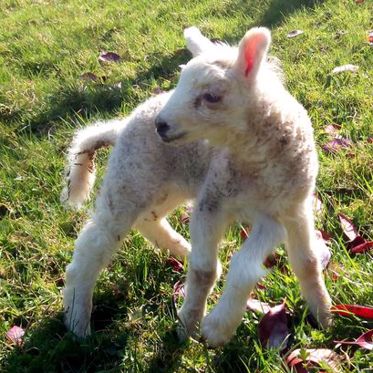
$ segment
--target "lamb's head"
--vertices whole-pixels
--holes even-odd
[[[157,132],[165,142],[182,143],[199,139],[207,139],[216,144],[224,144],[230,133],[239,134],[247,125],[247,108],[256,100],[258,81],[263,61],[265,61],[271,38],[269,30],[265,28],[253,28],[247,32],[237,48],[222,44],[205,44],[205,50],[201,50],[182,70],[180,78],[176,88],[156,119]]]

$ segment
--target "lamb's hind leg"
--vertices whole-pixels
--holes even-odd
[[[290,263],[295,274],[299,280],[302,293],[309,305],[311,311],[323,327],[329,326],[331,322],[331,312],[330,314],[331,300],[326,288],[322,274],[322,270],[319,256],[317,252],[317,243],[312,213],[312,207],[305,204],[299,207],[297,211],[285,219],[285,223],[288,237],[287,242],[287,249]]]
[[[92,296],[95,283],[101,270],[108,265],[116,248],[118,248],[122,239],[127,233],[131,227],[135,219],[138,212],[134,204],[122,202],[120,209],[113,210],[111,199],[115,196],[109,196],[105,192],[98,198],[96,211],[92,218],[85,226],[79,235],[76,241],[72,262],[67,266],[64,293],[64,301],[65,323],[68,329],[72,331],[79,337],[84,337],[90,334],[90,316],[92,308]]]
[[[135,226],[142,234],[156,246],[169,251],[173,255],[182,258],[188,255],[191,250],[190,243],[181,235],[173,229],[165,217],[167,213],[175,209],[179,205],[184,202],[186,198],[179,192],[172,194],[170,193],[165,201],[152,207],[136,221]]]

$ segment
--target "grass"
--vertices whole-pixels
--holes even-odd
[[[272,53],[282,60],[289,89],[308,109],[314,124],[321,166],[317,187],[324,206],[316,224],[332,234],[332,262],[325,274],[326,282],[334,303],[372,304],[373,261],[370,253],[353,256],[349,254],[337,216],[340,211],[351,217],[367,239],[373,240],[373,145],[367,142],[373,135],[373,50],[367,44],[367,32],[372,26],[372,4],[367,0],[358,6],[353,0],[301,1],[268,0],[262,1],[123,1],[73,0],[3,0],[0,12],[0,229],[0,370],[6,372],[286,372],[278,350],[266,350],[260,345],[257,333],[258,315],[247,313],[234,339],[223,348],[212,350],[193,340],[181,345],[174,336],[175,308],[172,302],[172,285],[184,277],[165,264],[167,256],[154,248],[135,231],[130,235],[108,270],[102,273],[95,291],[93,321],[95,332],[91,338],[79,344],[63,329],[61,291],[65,267],[71,259],[74,239],[89,213],[65,211],[59,202],[64,164],[64,153],[75,129],[96,119],[125,115],[158,88],[168,90],[177,83],[178,65],[191,58],[183,46],[182,31],[185,26],[196,25],[210,37],[236,42],[251,25],[265,25],[273,29]],[[283,268],[277,267],[263,282],[265,289],[257,289],[254,294],[262,300],[278,304],[284,297],[293,316],[290,327],[292,348],[335,347],[333,340],[356,337],[373,325],[361,319],[337,317],[331,330],[322,331],[314,328],[306,321],[308,312],[300,296],[297,282],[286,264],[286,255],[280,248],[279,253]],[[331,123],[340,124],[342,135],[353,140],[353,147],[334,155],[326,154],[320,147],[329,140],[324,128]],[[347,372],[369,372],[373,358],[372,353],[351,347],[346,349],[351,361],[341,368]],[[230,228],[222,244],[221,258],[226,271],[230,253],[240,245],[239,227]],[[26,331],[23,345],[18,347],[6,341],[5,332],[14,325],[22,326]],[[97,57],[102,50],[115,51],[123,57],[120,64],[99,64]],[[333,67],[347,63],[359,65],[358,73],[335,75],[330,74]],[[179,211],[170,220],[188,238],[188,226],[179,222]],[[94,72],[98,81],[84,81],[79,77],[86,72]],[[210,307],[221,293],[223,282],[219,282],[211,298]],[[285,35],[293,29],[301,29],[305,33],[291,40]],[[100,159],[101,177],[107,160],[105,152]],[[341,275],[333,280],[332,269]]]

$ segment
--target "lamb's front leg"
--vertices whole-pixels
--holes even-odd
[[[240,323],[245,312],[248,295],[257,282],[265,273],[263,262],[276,246],[284,240],[285,236],[283,227],[275,220],[267,216],[261,216],[254,224],[252,232],[238,253],[233,256],[224,292],[219,302],[209,315],[204,318],[201,328],[202,334],[210,346],[215,347],[224,344],[232,337]]]
[[[186,297],[183,305],[179,311],[178,316],[182,324],[183,328],[179,330],[179,337],[183,339],[191,335],[195,332],[197,326],[205,313],[207,296],[211,291],[216,280],[220,275],[220,264],[217,257],[217,247],[227,225],[227,222],[223,214],[216,209],[212,210],[206,209],[204,203],[201,203],[196,206],[196,210],[193,214],[190,227],[191,233],[192,251],[189,255],[188,270],[186,284]]]

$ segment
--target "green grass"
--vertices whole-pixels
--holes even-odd
[[[372,304],[373,261],[370,253],[350,257],[337,216],[340,211],[349,215],[367,239],[373,240],[373,146],[366,141],[373,136],[373,50],[367,44],[367,32],[372,26],[373,5],[369,0],[360,5],[351,0],[303,1],[268,0],[262,1],[159,1],[37,0],[2,0],[0,12],[0,371],[10,372],[285,372],[279,351],[261,348],[257,333],[258,315],[247,313],[234,339],[223,348],[212,350],[193,340],[179,345],[175,336],[175,308],[172,302],[172,285],[185,276],[174,272],[165,264],[167,256],[154,248],[135,231],[128,237],[109,269],[102,273],[95,291],[93,321],[96,334],[80,344],[65,332],[61,317],[64,268],[71,259],[74,239],[89,213],[65,211],[59,202],[64,164],[64,153],[75,129],[96,119],[125,115],[158,88],[167,90],[175,85],[179,72],[178,65],[191,58],[185,48],[181,30],[188,25],[197,25],[208,37],[237,42],[248,28],[255,25],[266,25],[273,30],[273,54],[281,59],[290,91],[306,106],[314,123],[321,165],[317,189],[325,207],[316,224],[333,235],[331,267],[325,272],[326,282],[334,303]],[[286,265],[285,270],[277,268],[262,282],[266,288],[254,291],[261,300],[278,303],[285,298],[291,314],[291,348],[335,347],[333,340],[356,337],[373,324],[356,318],[336,318],[334,326],[326,331],[317,330],[305,321],[308,312],[299,294],[298,283]],[[333,156],[324,153],[321,147],[329,138],[323,129],[330,123],[341,124],[341,134],[353,140],[354,146]],[[372,352],[345,347],[351,360],[341,368],[347,372],[368,372],[373,359]],[[241,244],[237,228],[232,226],[222,244],[221,258],[226,271],[230,253]],[[5,339],[5,332],[15,324],[27,329],[23,347],[14,347]],[[115,51],[123,57],[120,64],[100,64],[97,59],[99,51]],[[335,75],[330,74],[333,67],[347,63],[360,65],[359,73]],[[180,223],[177,214],[170,218],[178,230],[188,237],[188,227]],[[84,82],[79,76],[90,70],[100,78],[95,82]],[[304,35],[289,40],[285,34],[294,29],[304,30]],[[219,282],[211,298],[210,307],[221,293],[223,282]],[[107,156],[102,153],[100,170],[102,176]],[[340,273],[340,277],[333,281],[331,269]],[[286,262],[286,254],[280,250],[281,262]]]

